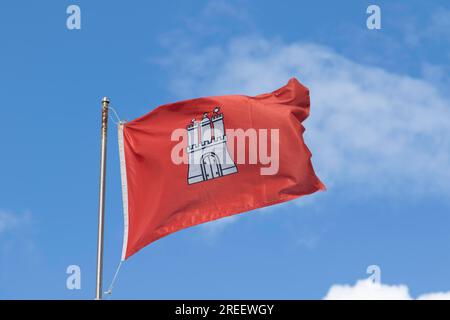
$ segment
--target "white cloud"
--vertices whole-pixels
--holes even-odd
[[[327,300],[410,300],[410,298],[408,287],[404,285],[389,285],[374,283],[371,280],[368,279],[364,280],[359,280],[354,286],[348,285],[332,285],[324,299]]]
[[[368,279],[358,280],[355,285],[333,285],[329,290],[324,299],[329,300],[413,300],[406,285],[390,285],[379,283],[375,283]],[[421,295],[416,299],[423,300],[450,300],[450,292],[446,292],[444,293],[430,293]]]
[[[418,297],[418,300],[450,300],[450,292],[435,292],[437,293],[432,293],[424,294]]]
[[[238,93],[251,95],[271,91],[286,83],[291,76],[297,76],[300,81],[310,88],[312,104],[310,119],[306,123],[306,139],[313,152],[313,161],[319,174],[330,189],[335,185],[352,186],[362,190],[389,192],[407,191],[416,192],[447,193],[450,188],[450,107],[448,99],[432,84],[424,80],[396,74],[372,66],[356,63],[336,53],[329,48],[309,43],[296,43],[286,44],[280,41],[256,37],[234,39],[224,46],[212,46],[197,50],[192,49],[180,51],[174,50],[165,62],[170,61],[173,92],[181,98],[188,98],[196,96]]]

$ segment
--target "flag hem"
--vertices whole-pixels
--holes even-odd
[[[120,166],[121,177],[122,195],[123,206],[124,220],[124,226],[123,243],[121,259],[123,262],[126,258],[126,255],[128,239],[129,215],[128,214],[128,191],[127,180],[126,165],[124,145],[124,135],[123,130],[124,124],[118,124],[118,142],[119,146]]]

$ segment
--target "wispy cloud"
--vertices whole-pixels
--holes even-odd
[[[252,95],[272,90],[282,85],[292,76],[296,76],[311,89],[312,113],[306,124],[306,139],[313,152],[313,161],[319,174],[331,188],[336,185],[351,187],[358,189],[385,192],[407,192],[448,193],[450,185],[450,136],[449,132],[450,106],[448,98],[431,83],[425,80],[392,73],[379,68],[354,62],[327,47],[301,42],[290,43],[258,37],[233,39],[227,44],[180,52],[175,50],[170,54],[171,87],[181,99],[194,96],[239,93]]]
[[[412,46],[422,46],[424,41],[428,41],[444,43],[450,43],[450,10],[443,7],[437,7],[429,14],[427,18],[422,21],[414,21],[414,17],[408,19],[403,16],[403,26],[405,33],[405,39],[406,43]]]
[[[0,236],[12,230],[14,230],[21,227],[29,225],[31,222],[31,214],[28,212],[23,214],[19,214],[0,210]]]
[[[414,299],[410,294],[407,285],[390,285],[379,283],[374,283],[368,279],[357,281],[355,285],[343,285],[337,284],[332,286],[329,290],[324,299],[329,300],[410,300]],[[418,300],[450,300],[450,291],[448,292],[439,292],[423,294],[417,297]]]
[[[27,274],[33,274],[39,266],[42,260],[42,254],[35,238],[37,224],[31,211],[19,212],[4,210],[0,210],[0,288],[0,299],[8,298],[14,298],[16,295],[23,296],[23,292],[22,288],[33,290],[30,286],[36,281],[43,280],[38,277],[32,281],[23,275]]]
[[[180,19],[184,22],[182,28],[170,30],[162,34],[159,38],[160,44],[164,47],[181,49],[183,51],[203,41],[207,40],[215,43],[218,39],[229,36],[233,34],[238,34],[244,31],[255,30],[252,19],[246,10],[232,1],[217,0],[213,1],[209,1],[193,16],[184,16]],[[167,59],[155,59],[163,63]]]
[[[225,228],[230,225],[235,223],[239,218],[239,216],[235,215],[234,215],[210,222],[205,224],[201,224],[199,227],[200,230],[202,235],[205,239],[208,244],[212,245]]]
[[[32,216],[30,212],[21,213],[17,213],[9,211],[0,210],[0,259],[12,256],[10,255],[18,252],[17,248],[20,247],[30,252],[34,250],[34,244],[30,237],[32,229]],[[2,268],[0,266],[0,277],[2,276],[1,272]]]

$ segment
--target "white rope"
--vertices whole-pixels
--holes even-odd
[[[114,286],[118,276],[120,270],[122,265],[123,260],[121,260],[118,265],[116,271],[109,287],[107,291],[104,292],[104,294],[110,296],[112,295]],[[111,120],[117,125],[120,125],[126,122],[127,121],[122,121],[118,115],[117,111],[112,107],[110,106],[107,107],[111,110],[113,110],[112,111],[114,115],[117,120],[117,123],[111,116]]]
[[[119,263],[114,276],[110,285],[107,291],[104,292],[105,295],[107,295],[111,296],[113,291],[113,288],[115,283],[121,267],[123,262],[122,259]]]
[[[126,121],[122,121],[118,115],[118,114],[114,108],[110,106],[108,108],[112,111],[114,115],[117,120],[117,122],[112,119],[110,120],[112,120],[114,124],[119,125],[125,122]]]

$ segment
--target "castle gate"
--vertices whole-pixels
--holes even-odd
[[[212,152],[211,152],[204,154],[201,159],[201,163],[202,173],[205,181],[206,180],[213,179],[217,177],[219,177],[223,175],[222,168],[219,160],[216,154]]]

